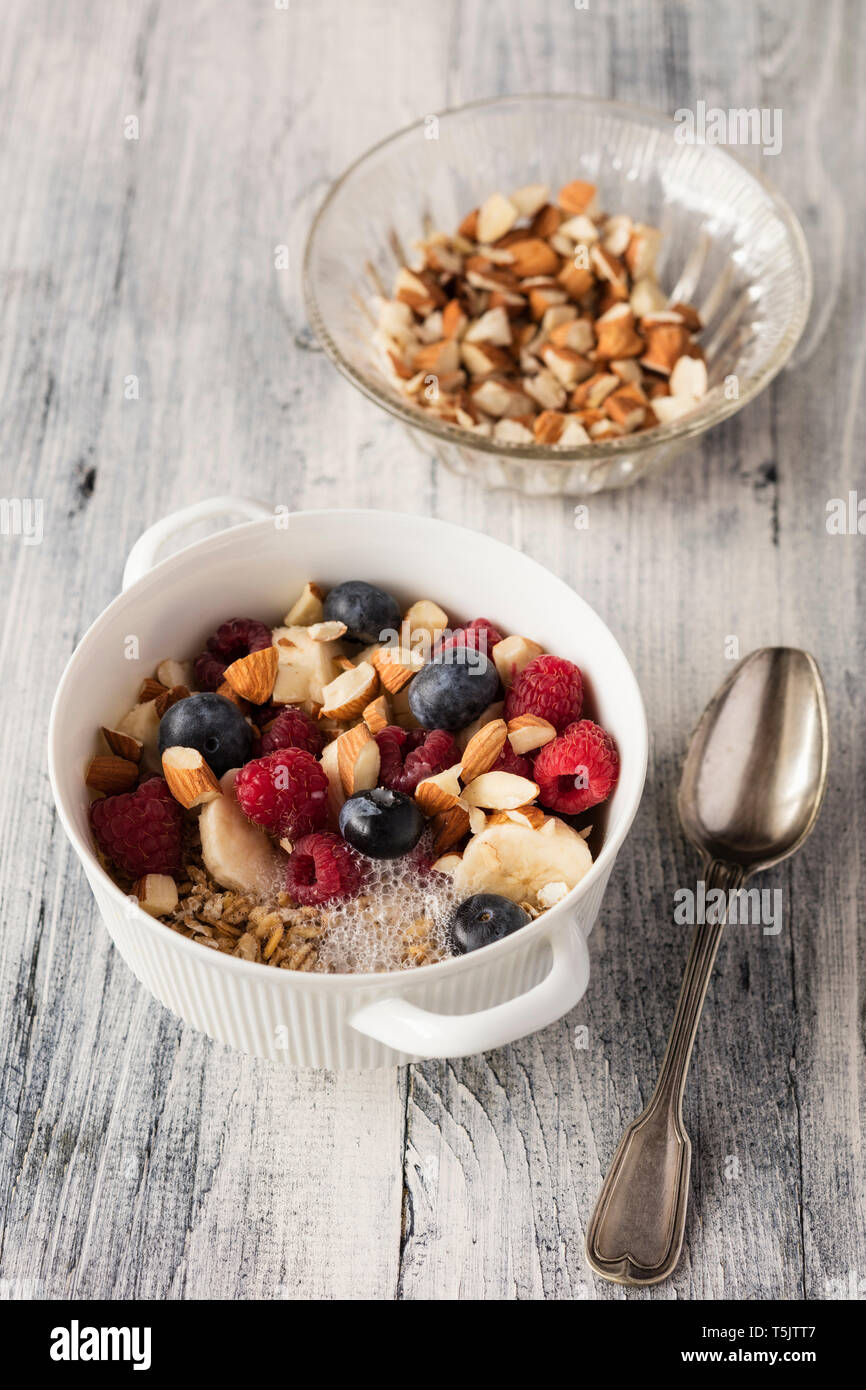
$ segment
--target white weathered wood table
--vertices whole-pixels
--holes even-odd
[[[384,0],[158,4],[158,0],[10,0],[0,32],[0,398],[4,496],[44,499],[43,544],[0,537],[5,605],[1,793],[4,887],[0,1011],[0,1296],[622,1298],[625,1292],[591,1277],[582,1254],[584,1228],[622,1127],[643,1105],[660,1061],[687,943],[671,916],[674,888],[697,878],[697,865],[676,825],[674,797],[686,735],[729,666],[725,642],[802,644],[817,654],[828,684],[834,745],[828,798],[813,841],[773,880],[785,893],[785,925],[778,937],[732,928],[722,946],[698,1042],[685,1113],[694,1144],[693,1195],[683,1260],[674,1280],[638,1298],[828,1297],[841,1286],[865,1289],[862,985],[856,918],[864,854],[862,536],[827,534],[826,501],[863,487],[863,276],[864,7],[855,3],[659,4],[629,0],[499,0],[395,5]],[[114,953],[53,810],[44,759],[46,717],[58,675],[82,631],[117,591],[124,555],[142,528],[172,508],[232,488],[298,507],[356,504],[427,512],[481,527],[537,556],[576,586],[619,635],[645,691],[653,739],[647,792],[591,942],[593,980],[575,1013],[541,1034],[488,1056],[364,1076],[287,1073],[230,1052],[184,1027],[145,994]],[[480,95],[541,89],[589,91],[667,109],[708,104],[782,108],[785,145],[775,160],[749,155],[784,189],[804,222],[816,268],[816,309],[792,370],[658,482],[591,501],[589,530],[574,530],[571,504],[485,494],[411,451],[401,429],[339,379],[310,341],[297,274],[306,226],[329,181],[366,146],[409,120]],[[274,269],[277,244],[291,248],[289,270]]]

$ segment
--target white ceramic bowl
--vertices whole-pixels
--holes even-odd
[[[567,585],[529,558],[482,534],[424,517],[371,511],[313,511],[278,517],[268,507],[242,499],[221,498],[190,507],[151,528],[132,549],[124,576],[124,590],[91,626],[68,663],[54,700],[49,735],[49,771],[60,818],[84,868],[113,941],[136,976],[173,1012],[211,1036],[241,1050],[299,1067],[370,1069],[428,1057],[462,1056],[499,1046],[544,1027],[569,1011],[585,991],[590,974],[586,938],[594,923],[609,876],[640,800],[646,771],[647,727],[640,692],[628,662],[604,622]],[[82,778],[101,724],[112,725],[132,704],[139,683],[163,657],[195,654],[221,620],[239,614],[278,620],[308,578],[328,586],[356,576],[381,584],[406,603],[421,596],[435,598],[458,621],[483,613],[513,631],[523,632],[582,667],[599,721],[615,735],[621,755],[620,783],[603,811],[604,844],[590,872],[561,903],[518,933],[479,952],[406,972],[377,975],[325,975],[278,970],[207,950],[145,914],[111,881],[95,855],[88,824],[88,795]],[[164,537],[208,515],[231,512],[262,519],[211,535],[150,568]],[[130,635],[138,640],[138,661],[125,659]]]

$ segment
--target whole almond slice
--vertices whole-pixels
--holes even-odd
[[[527,665],[544,651],[543,647],[531,640],[519,635],[512,635],[493,646],[492,653],[493,660],[504,686],[508,688]]]
[[[162,753],[162,766],[165,779],[174,798],[186,809],[206,804],[221,795],[221,786],[199,750],[175,745]]]
[[[142,757],[143,741],[122,731],[102,726],[101,731],[111,753],[125,760],[138,764]]]
[[[467,784],[491,769],[499,757],[507,738],[507,727],[504,719],[498,718],[484,725],[471,737],[464,750],[462,764],[462,781]]]
[[[372,789],[377,785],[380,767],[380,753],[379,746],[365,723],[360,723],[339,736],[336,741],[337,755],[337,766],[342,787],[347,797],[359,791]]]
[[[224,679],[237,694],[254,704],[261,705],[269,700],[273,691],[279,663],[279,653],[274,645],[258,651],[251,652],[228,666],[224,673]]]
[[[539,789],[536,783],[518,775],[502,771],[488,771],[475,779],[464,787],[461,799],[468,807],[474,806],[492,810],[515,810],[535,800],[538,795]]]
[[[154,917],[170,914],[178,905],[178,896],[177,885],[171,876],[160,874],[148,874],[134,882],[132,890],[143,910]]]
[[[109,795],[113,795],[131,790],[136,784],[139,774],[139,767],[136,761],[112,754],[112,755],[97,755],[90,760],[85,776],[85,784],[93,790]]]
[[[372,734],[376,734],[389,725],[391,721],[390,712],[386,695],[380,695],[362,710],[362,719]]]
[[[469,832],[470,826],[468,810],[457,803],[449,809],[433,816],[431,823],[433,831],[433,850],[438,854],[442,854],[460,841]]]
[[[383,686],[392,694],[401,690],[421,668],[425,664],[423,655],[413,648],[380,646],[372,656],[372,665],[378,674]]]
[[[516,717],[508,722],[507,729],[508,739],[515,754],[521,755],[545,745],[556,737],[556,730],[552,723],[541,717],[531,714],[525,714]]]
[[[456,804],[461,792],[460,783],[461,765],[457,764],[439,773],[424,779],[416,786],[414,795],[417,803],[425,815],[432,816],[449,810]]]
[[[379,678],[375,669],[369,662],[362,662],[358,666],[343,672],[323,687],[322,716],[340,719],[352,719],[359,715],[377,693]]]

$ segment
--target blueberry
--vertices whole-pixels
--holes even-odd
[[[399,631],[401,623],[401,610],[396,600],[388,593],[363,581],[347,581],[330,590],[324,602],[324,619],[341,621],[347,625],[347,638],[367,644],[382,640],[384,632]]]
[[[409,704],[411,712],[422,726],[428,729],[460,730],[477,718],[496,697],[499,690],[499,676],[494,664],[481,653],[461,648],[450,651],[442,658],[423,667],[414,678],[409,688]],[[461,653],[465,659],[458,659]]]
[[[215,693],[199,693],[180,700],[169,708],[160,720],[159,731],[159,749],[161,754],[168,747],[180,746],[197,749],[203,756],[215,775],[220,778],[228,769],[240,767],[251,757],[253,733],[240,709],[230,700]]]
[[[375,789],[355,793],[346,800],[339,814],[339,829],[345,840],[361,853],[375,859],[394,859],[406,854],[417,845],[425,825],[425,818],[412,797],[398,791],[380,787]]]
[[[465,954],[493,943],[511,934],[532,920],[527,912],[516,903],[502,896],[491,893],[478,893],[464,900],[455,911],[451,924],[452,947],[456,954]]]

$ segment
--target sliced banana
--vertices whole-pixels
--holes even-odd
[[[565,884],[568,890],[574,887],[591,867],[592,857],[584,839],[563,821],[551,816],[539,830],[512,822],[489,825],[469,841],[459,865],[455,867],[454,880],[457,890],[466,896],[480,892],[493,892],[517,902],[539,902],[539,896],[550,883]]]
[[[211,877],[224,888],[261,897],[273,895],[282,890],[287,856],[275,847],[265,832],[247,820],[236,798],[233,786],[238,769],[230,769],[219,781],[224,794],[203,806],[199,819],[203,862]]]

